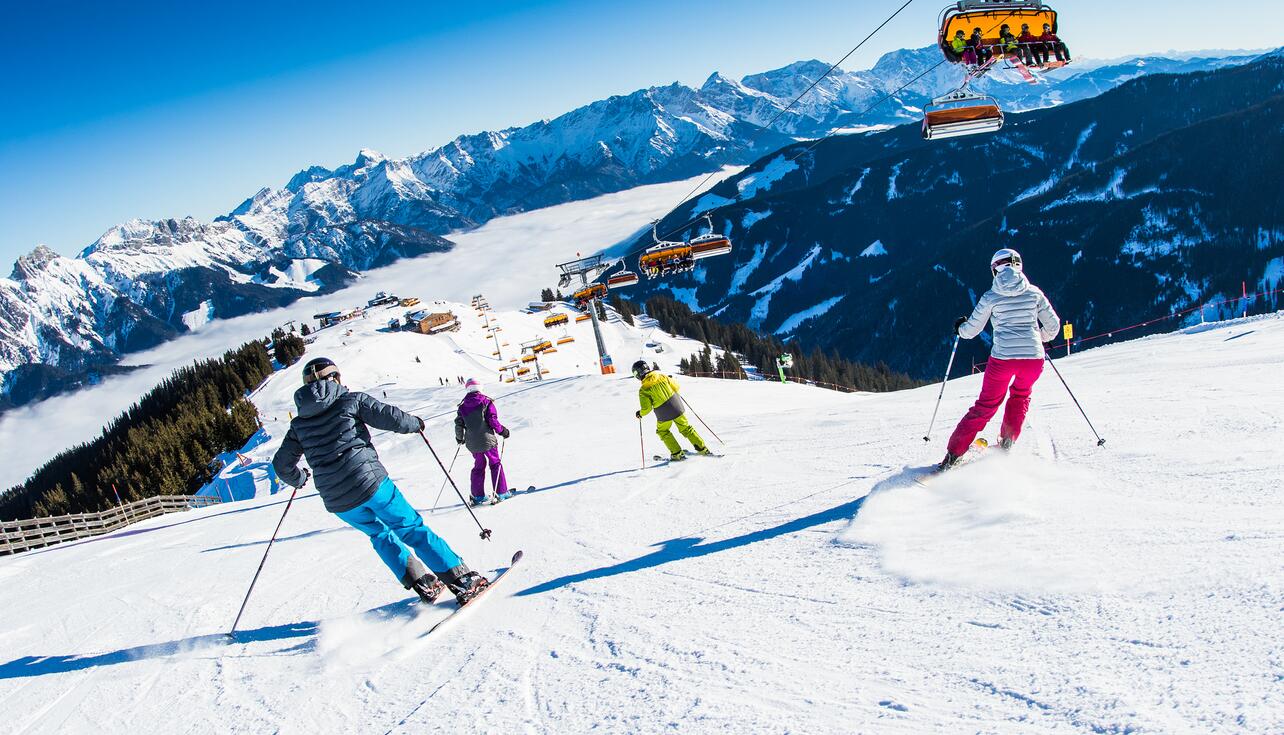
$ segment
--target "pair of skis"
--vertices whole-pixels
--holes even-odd
[[[988,440],[981,438],[977,438],[963,455],[951,467],[943,468],[938,464],[925,468],[925,472],[914,478],[914,483],[925,487],[927,482],[949,471],[956,470],[962,466],[970,463],[981,457],[990,446]]]
[[[647,466],[650,468],[665,466],[676,461],[684,461],[686,460],[674,460],[671,456],[657,455],[652,455],[653,464]],[[725,456],[724,454],[713,453],[705,454],[688,450],[684,450],[684,454],[686,458],[699,457],[714,459],[721,458]]]
[[[498,497],[498,495],[488,495],[483,503],[474,503],[472,507],[494,506],[499,504],[505,500]],[[536,485],[532,485],[521,491],[515,489],[511,490],[509,499],[519,494],[534,492],[536,489]],[[471,503],[471,498],[469,502]]]
[[[493,578],[489,580],[487,587],[458,607],[448,615],[431,626],[423,635],[425,637],[430,635],[446,626],[457,618],[462,613],[473,608],[478,600],[486,596],[516,565],[522,559],[524,554],[523,550],[519,550],[512,556],[509,567],[499,570]]]

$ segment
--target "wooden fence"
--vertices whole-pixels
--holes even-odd
[[[15,521],[0,521],[0,555],[6,555],[108,533],[139,521],[168,513],[212,505],[221,502],[220,498],[208,496],[162,495],[136,501],[100,512],[63,515]]]

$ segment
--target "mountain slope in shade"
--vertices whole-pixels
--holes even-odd
[[[214,319],[236,316],[330,289],[366,269],[450,247],[441,235],[473,227],[494,217],[711,171],[730,163],[747,163],[798,139],[821,136],[835,129],[858,129],[913,120],[927,99],[957,83],[958,70],[944,65],[873,111],[868,106],[940,59],[937,50],[930,48],[889,52],[869,71],[837,71],[786,113],[790,101],[829,68],[820,61],[803,61],[736,81],[715,73],[698,89],[672,83],[602,100],[555,118],[523,127],[463,136],[436,150],[399,160],[363,149],[353,163],[332,170],[315,165],[296,174],[283,188],[264,188],[212,224],[188,218],[147,222],[135,220],[113,228],[81,254],[79,266],[62,262],[35,275],[0,280],[0,397],[16,404],[92,377],[89,372],[112,365],[123,353],[148,347]],[[1096,94],[1128,77],[1161,68],[1207,68],[1243,62],[1237,57],[1177,61],[1142,59],[1096,68],[1068,68],[1051,73],[1038,85],[1023,84],[1013,71],[997,71],[977,86],[999,92],[1018,108],[1045,107]],[[49,263],[50,252],[26,255],[28,263]]]
[[[909,126],[879,134],[833,138],[807,152],[799,145],[764,158],[672,215],[664,225],[678,228],[697,211],[712,209],[716,225],[736,239],[735,255],[704,262],[694,273],[664,282],[644,284],[640,294],[666,290],[702,310],[781,335],[793,335],[858,360],[879,360],[923,378],[936,374],[948,348],[949,326],[989,286],[988,257],[997,247],[1014,246],[1026,256],[1027,271],[1081,335],[1104,331],[1176,310],[1240,295],[1242,282],[1249,291],[1278,289],[1284,277],[1284,201],[1273,181],[1284,162],[1278,119],[1284,104],[1284,59],[1272,54],[1251,65],[1193,74],[1147,76],[1087,101],[1010,117],[1005,129],[994,135],[927,143]],[[961,347],[963,360],[984,359],[986,344],[977,340]],[[1273,308],[1274,300],[1258,301],[1251,309]]]

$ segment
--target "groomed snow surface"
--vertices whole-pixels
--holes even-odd
[[[944,437],[979,389],[979,375],[950,382],[931,444],[920,440],[938,387],[881,395],[848,395],[777,383],[680,379],[693,407],[729,444],[726,457],[641,470],[634,380],[592,375],[588,324],[568,327],[576,342],[548,359],[549,379],[539,385],[500,385],[476,315],[468,310],[462,332],[439,337],[377,332],[378,318],[323,332],[308,353],[336,358],[346,382],[428,418],[428,435],[447,463],[453,451],[450,414],[461,388],[438,386],[441,376],[482,375],[512,433],[503,458],[514,485],[538,489],[477,513],[495,536],[485,544],[449,487],[433,509],[443,476],[417,436],[376,434],[380,455],[411,501],[472,565],[493,570],[520,547],[527,557],[502,586],[443,634],[422,635],[447,609],[423,609],[389,576],[362,536],[325,511],[310,490],[300,494],[282,527],[234,643],[223,638],[286,501],[281,494],[158,518],[98,539],[0,559],[0,706],[9,732],[397,732],[1124,733],[1284,732],[1284,498],[1279,493],[1284,396],[1284,314],[1239,321],[1089,351],[1057,363],[1108,442],[1101,449],[1051,371],[1037,385],[1027,431],[1011,456],[993,452],[922,487],[911,481],[942,452]],[[278,446],[298,373],[280,372],[256,395],[272,438],[250,454],[263,460]],[[658,338],[614,322],[607,327],[608,344],[621,367],[643,354],[670,366],[689,346],[673,340],[659,355],[645,346]],[[542,316],[500,313],[510,345],[542,332]],[[661,451],[647,418],[645,455]]]

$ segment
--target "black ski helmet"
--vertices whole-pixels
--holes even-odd
[[[303,373],[304,384],[308,384],[334,376],[336,380],[339,378],[339,372],[336,364],[330,359],[323,357],[319,357],[311,360],[304,366]]]
[[[638,380],[642,380],[646,375],[652,372],[652,368],[643,360],[639,360],[632,365],[632,373]]]

